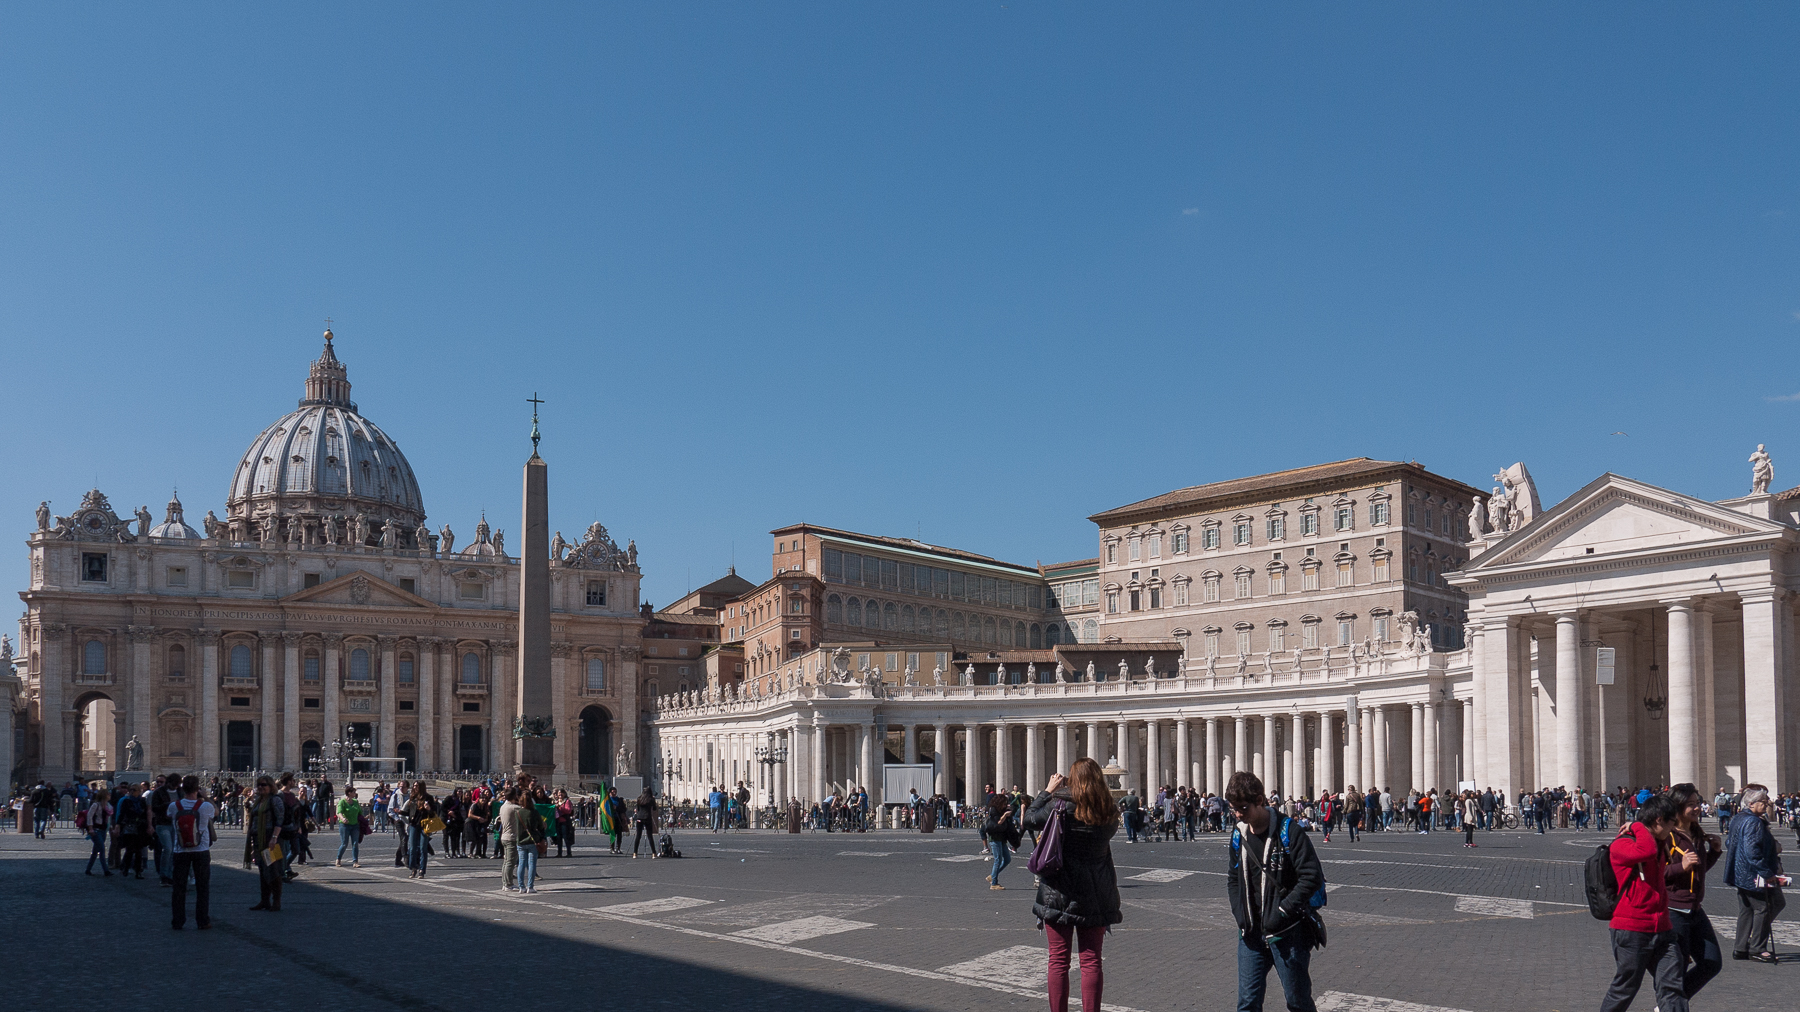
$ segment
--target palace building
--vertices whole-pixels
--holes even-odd
[[[97,488],[65,517],[42,505],[28,543],[31,567],[15,658],[22,706],[14,723],[16,776],[65,780],[81,772],[138,767],[162,771],[302,769],[334,740],[368,740],[373,755],[400,758],[415,772],[511,769],[520,567],[484,516],[462,544],[447,525],[431,533],[419,483],[396,440],[360,412],[328,330],[323,351],[310,368],[299,405],[258,434],[233,469],[220,520],[210,509],[197,530],[179,499],[171,496],[160,524],[142,507],[123,519]],[[635,544],[621,549],[597,522],[573,546],[556,537],[551,559],[551,666],[557,778],[571,783],[610,774],[620,743],[636,752],[638,739],[639,574]]]

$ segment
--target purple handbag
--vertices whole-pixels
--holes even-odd
[[[1064,802],[1056,801],[1050,818],[1044,830],[1039,836],[1027,864],[1028,870],[1037,875],[1053,874],[1061,870],[1063,863]]]

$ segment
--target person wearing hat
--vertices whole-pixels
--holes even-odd
[[[1787,875],[1782,875],[1778,855],[1780,850],[1766,821],[1771,805],[1767,788],[1759,784],[1748,784],[1741,794],[1737,812],[1730,824],[1726,845],[1726,884],[1738,889],[1739,910],[1733,959],[1748,959],[1771,964],[1777,962],[1771,939],[1772,924],[1786,905],[1781,888],[1791,883]]]

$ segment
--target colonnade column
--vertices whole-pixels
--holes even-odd
[[[965,761],[965,804],[972,808],[979,808],[983,800],[980,758],[985,745],[982,725],[975,723],[966,724]]]
[[[1442,769],[1440,739],[1441,728],[1440,724],[1441,712],[1434,688],[1432,698],[1424,704],[1424,718],[1425,740],[1423,746],[1424,761],[1421,791],[1442,787]]]
[[[1209,717],[1204,719],[1205,732],[1203,777],[1194,785],[1196,789],[1203,790],[1210,795],[1219,793],[1220,762],[1219,743],[1219,718]]]
[[[828,777],[829,743],[827,728],[815,718],[815,722],[807,730],[808,750],[811,778],[811,801],[816,802],[821,801],[826,795],[826,785]]]
[[[1025,727],[1026,738],[1025,757],[1025,783],[1021,786],[1026,794],[1034,796],[1046,780],[1043,774],[1042,761],[1042,725],[1035,723],[1028,723]]]
[[[284,770],[298,771],[300,762],[299,717],[300,701],[299,690],[302,676],[300,654],[301,632],[288,631],[281,634],[284,650],[281,692],[282,708],[280,747],[280,765]]]
[[[1485,637],[1483,624],[1479,621],[1469,621],[1465,628],[1471,663],[1471,697],[1463,713],[1464,745],[1462,779],[1480,783],[1475,771],[1486,768],[1486,731],[1478,725],[1477,720],[1486,696]]]
[[[1786,593],[1772,586],[1741,594],[1743,621],[1743,672],[1745,728],[1744,783],[1760,783],[1777,792],[1786,786],[1791,774],[1783,744],[1787,666],[1778,638],[1786,624],[1781,611],[1785,606]],[[1671,698],[1673,694],[1673,675],[1671,671]]]
[[[1697,724],[1699,729],[1697,762],[1699,779],[1695,783],[1704,796],[1710,797],[1717,788],[1719,734],[1715,704],[1716,684],[1714,665],[1714,609],[1704,605],[1698,609],[1696,634]]]
[[[1344,786],[1337,774],[1337,720],[1335,711],[1321,711],[1319,716],[1320,742],[1318,781],[1314,789],[1315,794],[1325,791],[1339,792]]]
[[[323,691],[323,733],[320,742],[321,746],[342,736],[342,728],[339,722],[340,673],[339,668],[340,651],[343,637],[341,633],[324,633],[324,650],[322,660],[321,684]]]
[[[219,742],[218,696],[220,687],[218,664],[220,633],[215,630],[202,630],[199,637],[202,657],[200,690],[201,716],[201,742],[197,765],[202,769],[217,770],[222,767]]]
[[[1234,717],[1234,726],[1231,759],[1232,772],[1250,769],[1251,765],[1248,759],[1248,731],[1247,718],[1240,714]],[[1221,770],[1222,779],[1221,792],[1229,779],[1229,773]]]
[[[1154,719],[1146,720],[1145,771],[1145,790],[1144,799],[1147,805],[1153,800],[1156,791],[1165,781],[1161,767],[1160,722]]]
[[[1557,783],[1572,791],[1584,783],[1582,755],[1586,738],[1583,732],[1582,705],[1582,681],[1580,674],[1579,614],[1573,610],[1555,613],[1556,676],[1555,684]]]
[[[994,748],[995,762],[993,768],[993,788],[998,793],[1004,793],[1010,784],[1017,779],[1013,765],[1012,747],[1013,726],[1002,721],[996,723],[994,730]]]
[[[1697,774],[1693,615],[1693,602],[1687,600],[1668,601],[1668,673],[1669,770],[1670,783],[1697,782]],[[1748,659],[1748,635],[1746,635],[1746,655]],[[1774,738],[1779,750],[1779,733]],[[1750,620],[1746,614],[1746,629]]]
[[[1102,766],[1106,764],[1106,757],[1103,753],[1099,729],[1101,725],[1095,721],[1088,721],[1086,725],[1086,756],[1094,760]]]
[[[1412,717],[1411,726],[1411,764],[1408,787],[1423,790],[1429,785],[1417,783],[1424,771],[1424,704],[1420,702],[1409,703]]]
[[[1307,796],[1309,792],[1305,774],[1307,763],[1306,759],[1307,741],[1305,719],[1301,714],[1295,713],[1290,716],[1288,783],[1285,797]]]
[[[1460,770],[1462,780],[1474,782],[1475,726],[1476,700],[1472,699],[1462,700],[1460,712],[1462,745],[1462,764]],[[1477,782],[1476,786],[1479,790],[1482,785]]]
[[[418,740],[416,753],[423,768],[428,771],[449,769],[443,753],[449,737],[446,733],[441,742],[436,720],[436,659],[438,642],[435,638],[420,637],[415,640],[416,653],[415,676],[417,680]],[[632,751],[639,751],[633,744]]]
[[[1071,725],[1066,721],[1059,721],[1056,725],[1055,773],[1066,775],[1072,765],[1073,759],[1071,745]]]
[[[1127,772],[1121,777],[1121,782],[1129,787],[1133,784],[1133,778],[1139,771],[1132,765],[1128,723],[1122,720],[1116,722],[1113,758],[1118,766]]]
[[[931,724],[931,761],[934,766],[932,770],[938,784],[938,793],[949,799],[950,793],[950,748],[949,742],[950,730],[949,724]]]
[[[1278,718],[1273,715],[1266,715],[1263,720],[1262,763],[1262,778],[1266,792],[1272,795],[1279,792],[1279,781]]]
[[[1185,718],[1179,718],[1174,722],[1175,736],[1175,760],[1177,775],[1173,781],[1177,786],[1185,785],[1198,790],[1198,780],[1192,772],[1192,759],[1189,721]]]
[[[917,733],[917,725],[903,724],[902,731],[904,736],[903,753],[903,762],[909,765],[918,764]]]
[[[151,644],[157,632],[153,626],[129,626],[128,631],[132,650],[129,715],[130,719],[129,735],[136,735],[145,751],[145,768],[151,768],[152,724],[153,697],[150,672]],[[8,751],[0,759],[0,765],[10,771],[13,754],[10,750],[11,718],[9,712],[0,714],[8,726],[5,731]],[[265,710],[269,705],[269,688],[265,678],[264,689]],[[122,748],[119,758],[125,758]],[[114,764],[122,768],[123,762]],[[265,717],[265,726],[270,721]]]
[[[277,714],[276,661],[276,634],[262,634],[260,638],[262,649],[261,667],[258,680],[261,699],[261,722],[259,727],[257,767],[261,769],[270,769],[276,764],[279,755],[278,744],[280,739]]]
[[[1370,711],[1374,741],[1375,761],[1374,778],[1376,786],[1383,791],[1391,791],[1390,736],[1388,732],[1386,716],[1382,707],[1372,707]]]
[[[397,678],[396,657],[396,638],[392,636],[378,636],[377,641],[380,651],[381,672],[377,688],[380,712],[378,727],[378,740],[375,755],[396,756],[397,752],[395,709],[395,683]]]

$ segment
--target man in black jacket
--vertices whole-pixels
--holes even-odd
[[[1240,932],[1238,960],[1240,1011],[1261,1012],[1270,968],[1274,968],[1284,989],[1287,1008],[1293,1012],[1315,1012],[1309,972],[1310,950],[1322,941],[1314,927],[1313,896],[1324,889],[1323,869],[1302,827],[1270,809],[1262,782],[1248,771],[1234,772],[1225,793],[1235,824],[1228,856],[1228,895]]]

